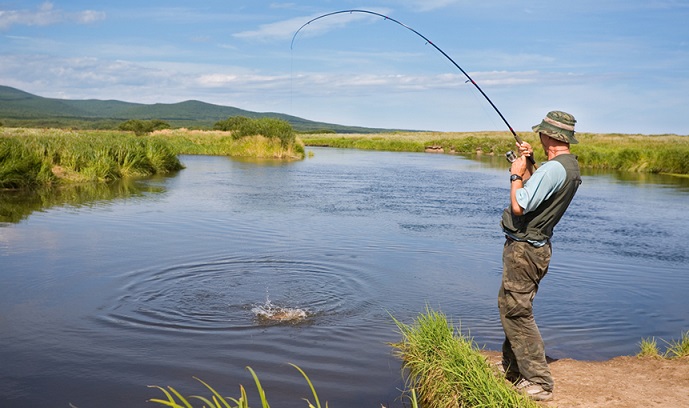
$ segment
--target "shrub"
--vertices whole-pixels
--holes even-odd
[[[158,130],[168,129],[171,127],[168,123],[158,119],[146,121],[133,119],[134,120],[129,120],[120,124],[119,127],[120,130],[128,131],[132,131],[138,136],[153,132],[153,131]]]
[[[279,139],[281,146],[286,147],[291,145],[296,141],[295,133],[290,123],[284,120],[273,118],[263,118],[253,119],[241,116],[234,116],[222,121],[217,122],[214,126],[215,130],[231,131],[233,139],[237,140],[245,137],[254,136],[263,136],[270,139]]]
[[[223,131],[235,131],[239,129],[243,124],[252,120],[250,118],[242,116],[234,116],[226,119],[222,121],[215,122],[213,129]]]

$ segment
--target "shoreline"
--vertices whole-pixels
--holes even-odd
[[[549,363],[555,383],[554,396],[553,400],[539,404],[545,407],[578,408],[643,408],[651,406],[670,407],[689,407],[689,357],[685,357],[669,359],[663,358],[628,356],[620,356],[602,361],[588,361],[565,358],[556,360]],[[499,362],[502,354],[497,351],[482,351],[481,353],[491,362]]]

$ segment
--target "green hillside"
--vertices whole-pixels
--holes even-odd
[[[252,118],[269,117],[287,120],[297,132],[321,131],[333,131],[339,133],[377,133],[395,130],[349,126],[310,121],[302,118],[273,112],[254,112],[232,107],[218,105],[192,100],[171,104],[144,104],[124,102],[115,100],[67,100],[41,97],[10,87],[0,85],[0,120],[5,126],[20,127],[67,127],[85,129],[101,129],[116,128],[119,123],[132,119],[148,120],[159,119],[169,123],[172,127],[203,128],[211,128],[217,122],[232,116],[244,116]]]

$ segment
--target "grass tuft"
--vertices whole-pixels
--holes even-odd
[[[640,352],[636,355],[639,357],[644,357],[665,358],[669,359],[678,358],[689,357],[689,330],[682,333],[679,340],[674,340],[666,341],[661,339],[667,346],[664,353],[660,352],[655,338],[647,339],[642,339],[640,343]]]
[[[680,339],[676,341],[670,340],[672,341],[666,342],[668,345],[665,355],[666,358],[680,358],[689,356],[689,330],[682,334]]]
[[[527,397],[515,391],[507,381],[494,373],[489,362],[481,353],[472,339],[455,330],[442,313],[427,309],[426,313],[419,316],[412,326],[395,321],[402,335],[402,341],[392,345],[403,362],[403,367],[406,373],[406,387],[417,395],[419,404],[427,408],[473,407],[535,408],[539,406]]]
[[[636,355],[639,357],[643,357],[660,358],[661,356],[658,348],[656,338],[648,338],[646,339],[642,339],[640,343],[640,352]]]

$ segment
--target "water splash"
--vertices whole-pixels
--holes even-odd
[[[266,300],[264,304],[254,306],[251,310],[261,323],[285,322],[296,323],[305,320],[309,315],[308,311],[304,309],[279,306],[272,303],[267,295]]]

